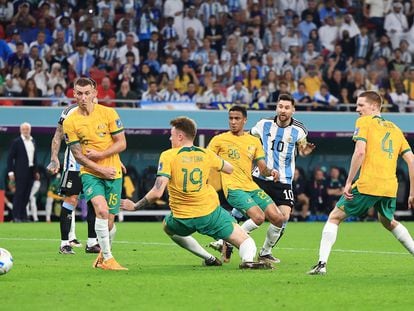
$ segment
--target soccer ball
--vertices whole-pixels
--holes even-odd
[[[13,266],[13,260],[12,256],[10,252],[3,248],[0,248],[0,275],[6,274],[6,273],[10,271]]]

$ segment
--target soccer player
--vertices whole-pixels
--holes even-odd
[[[82,246],[76,238],[75,227],[75,209],[78,203],[78,196],[82,190],[82,183],[79,175],[80,167],[68,146],[65,151],[63,169],[59,193],[64,195],[60,216],[60,221],[61,243],[59,253],[64,254],[75,254],[72,247],[75,246]],[[63,123],[67,117],[73,113],[77,109],[78,105],[71,105],[62,111],[61,115],[52,140],[51,147],[51,159],[47,169],[50,174],[57,174],[60,169],[60,163],[58,155],[63,137]],[[95,214],[92,206],[88,203],[88,214],[87,218],[88,228],[88,238],[85,250],[86,253],[99,253],[100,249],[94,227],[95,225]],[[54,199],[50,202],[50,209]]]
[[[221,174],[223,191],[229,204],[238,210],[250,219],[245,221],[241,227],[248,233],[256,229],[267,219],[270,221],[272,230],[268,230],[276,233],[281,232],[284,220],[283,214],[276,206],[272,199],[253,181],[251,172],[253,167],[253,162],[255,162],[262,176],[271,176],[275,182],[278,178],[278,172],[274,169],[268,168],[265,159],[263,148],[259,139],[244,131],[244,127],[247,121],[247,112],[245,108],[240,106],[233,106],[229,111],[229,123],[230,131],[224,133],[213,137],[208,146],[208,148],[232,165],[234,169],[231,175],[225,174]],[[227,245],[225,243],[222,250],[224,261],[228,261],[230,253],[226,252]],[[264,248],[273,238],[266,237]]]
[[[267,262],[253,262],[256,252],[256,246],[254,240],[238,225],[230,214],[220,206],[218,196],[214,188],[206,182],[211,168],[228,174],[232,172],[233,168],[229,163],[220,158],[210,150],[194,146],[194,141],[196,134],[196,125],[194,121],[186,117],[179,117],[170,121],[172,129],[170,137],[172,148],[162,153],[160,157],[157,176],[154,186],[142,199],[135,203],[130,200],[122,200],[121,207],[126,210],[137,210],[145,207],[161,197],[168,184],[169,202],[172,213],[165,217],[163,224],[164,230],[175,243],[203,259],[206,266],[218,266],[222,265],[221,261],[204,249],[191,235],[196,232],[218,239],[224,239],[238,248],[241,259],[240,268],[272,268]]]
[[[348,177],[346,181],[343,194],[332,211],[323,229],[319,252],[319,262],[307,273],[313,275],[323,275],[327,272],[326,267],[333,243],[335,243],[339,224],[349,216],[363,216],[373,205],[378,213],[378,217],[383,226],[392,233],[395,238],[414,256],[414,242],[405,226],[394,219],[394,214],[396,207],[396,199],[398,184],[396,174],[397,162],[400,154],[407,164],[410,181],[410,190],[408,200],[408,208],[414,208],[414,155],[402,131],[393,123],[384,119],[380,114],[382,101],[382,97],[374,91],[365,91],[358,96],[356,110],[360,116],[356,122],[353,138],[355,142],[355,148],[352,157]],[[360,173],[358,178],[353,184],[353,180],[360,169]]]
[[[101,268],[105,270],[128,270],[116,261],[112,254],[111,245],[115,235],[116,229],[114,222],[115,215],[119,212],[120,199],[122,188],[122,166],[119,155],[126,147],[126,142],[123,125],[116,111],[112,108],[96,104],[94,100],[97,94],[96,82],[88,78],[80,78],[75,81],[73,93],[79,107],[63,122],[63,130],[66,141],[77,162],[81,165],[80,174],[86,200],[92,202],[96,214],[95,229],[101,250],[92,267]]]
[[[253,179],[258,185],[262,189],[271,197],[283,214],[284,220],[284,224],[280,231],[273,226],[269,226],[267,234],[267,241],[259,253],[259,260],[267,260],[276,263],[281,261],[272,255],[272,249],[282,236],[294,205],[294,195],[292,187],[292,182],[295,169],[295,158],[298,151],[301,156],[307,156],[314,150],[315,145],[307,141],[307,130],[304,125],[293,117],[295,110],[295,102],[292,96],[288,94],[280,94],[276,107],[276,117],[269,119],[261,119],[251,130],[251,134],[260,138],[264,149],[267,166],[278,171],[279,175],[279,180],[275,183],[271,177],[265,177],[261,175],[259,169],[255,168],[253,172]]]

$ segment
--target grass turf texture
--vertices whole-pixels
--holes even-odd
[[[43,223],[13,224],[0,224],[0,246],[9,250],[14,258],[14,268],[6,275],[0,276],[0,310],[211,310],[268,310],[278,308],[289,310],[386,310],[407,310],[412,308],[414,264],[413,259],[397,241],[378,223],[345,223],[340,226],[337,242],[331,255],[327,276],[310,276],[305,274],[317,260],[320,237],[323,223],[289,223],[286,233],[274,254],[283,261],[274,270],[260,270],[250,271],[238,269],[239,260],[238,251],[234,253],[231,262],[220,267],[202,267],[200,259],[177,246],[162,232],[160,223],[120,223],[113,249],[114,257],[130,271],[105,271],[90,268],[96,255],[84,253],[84,248],[75,249],[76,255],[58,255],[59,241],[58,223],[49,224]],[[252,234],[259,248],[264,240],[266,225]],[[86,224],[77,223],[78,238],[84,243],[86,238]],[[198,234],[194,236],[205,246],[212,240]],[[414,223],[405,223],[410,232],[414,234]],[[218,255],[214,250],[210,249],[213,254]]]

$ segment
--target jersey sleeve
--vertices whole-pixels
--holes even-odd
[[[109,126],[109,130],[112,136],[113,135],[122,132],[124,129],[122,122],[118,114],[115,109],[109,108],[110,113],[108,113],[108,118],[109,116],[108,122]]]
[[[262,127],[264,126],[260,125],[263,123],[259,121],[250,131],[250,134],[256,137],[261,138]]]
[[[402,137],[402,141],[401,148],[399,152],[400,155],[402,155],[406,153],[407,152],[412,151],[410,146],[407,140],[403,134],[404,133],[400,132]]]
[[[160,157],[158,165],[157,176],[162,176],[166,177],[170,179],[171,177],[171,157],[168,152],[163,152]]]
[[[64,136],[65,141],[68,146],[77,143],[79,143],[80,140],[75,131],[75,128],[71,119],[72,118],[68,118],[63,124],[63,128]]]
[[[256,161],[261,159],[265,159],[265,155],[263,147],[259,139],[255,137],[254,139],[256,148],[255,159]]]
[[[367,141],[368,129],[368,125],[367,118],[358,118],[356,122],[353,137],[352,139],[355,141],[360,140]]]
[[[207,149],[208,149],[212,151],[216,154],[220,153],[219,152],[220,146],[219,148],[219,143],[218,139],[219,140],[218,136],[214,136],[211,140],[207,147]]]
[[[307,140],[307,134],[308,134],[307,130],[300,128],[298,135],[297,144],[301,145],[302,144],[306,144]]]

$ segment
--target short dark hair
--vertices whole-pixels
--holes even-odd
[[[178,130],[182,131],[187,137],[189,139],[194,140],[195,137],[197,132],[197,129],[195,121],[187,117],[182,116],[184,117],[178,117],[170,121],[170,125]]]
[[[295,106],[295,102],[294,98],[289,94],[287,93],[283,93],[281,94],[280,94],[278,98],[278,102],[282,100],[290,101],[292,104],[292,106]]]
[[[229,113],[235,111],[241,112],[244,117],[247,118],[247,111],[245,107],[237,105],[234,105],[236,106],[232,106],[229,110]]]
[[[374,91],[364,91],[357,97],[362,97],[367,99],[368,101],[368,102],[377,104],[377,105],[380,109],[383,101],[383,100],[381,96],[378,92]]]
[[[75,80],[74,86],[82,86],[82,87],[90,85],[92,88],[96,89],[97,87],[97,83],[93,79],[84,77],[81,77]]]

